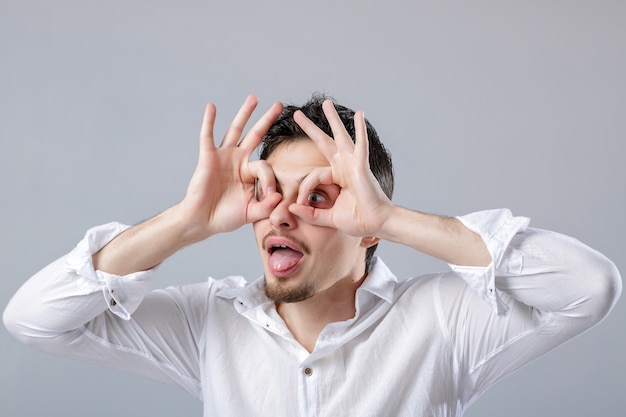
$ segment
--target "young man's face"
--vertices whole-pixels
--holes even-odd
[[[363,276],[365,269],[365,248],[361,246],[361,238],[350,236],[336,229],[312,225],[293,215],[288,209],[289,205],[295,203],[301,180],[315,168],[330,165],[326,159],[310,139],[298,139],[285,142],[278,146],[268,158],[267,162],[273,169],[277,184],[277,191],[282,194],[282,199],[268,218],[255,222],[253,226],[264,267],[266,292],[271,299],[278,302],[296,302],[305,300],[328,289],[343,279],[358,280]],[[310,205],[321,208],[331,208],[341,189],[335,184],[319,186],[307,196]]]

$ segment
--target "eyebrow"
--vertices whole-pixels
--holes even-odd
[[[308,177],[311,172],[310,170],[309,172],[298,179],[295,181],[299,184],[300,184]]]
[[[310,175],[312,171],[309,171],[309,172],[300,177],[301,178],[296,179],[296,183],[299,185]],[[281,189],[280,185],[281,183],[276,177],[276,182],[277,190],[279,190]],[[331,184],[334,185],[335,185],[340,188],[342,188],[335,184]],[[331,185],[329,184],[323,184],[326,185]]]

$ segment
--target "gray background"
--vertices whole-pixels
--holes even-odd
[[[532,225],[571,234],[608,255],[625,272],[626,171],[622,153],[626,130],[626,2],[622,1],[249,1],[0,1],[0,169],[2,234],[0,256],[0,303],[3,307],[22,282],[51,260],[70,250],[90,226],[114,220],[135,224],[181,199],[195,163],[198,133],[204,104],[209,100],[218,104],[217,132],[222,133],[247,93],[256,93],[265,109],[275,100],[302,102],[314,91],[325,91],[347,106],[364,109],[395,156],[398,203],[419,210],[454,215],[485,208],[505,207],[532,218]],[[21,345],[0,329],[0,413],[4,416],[200,416],[201,403],[177,388],[36,352]],[[621,300],[608,320],[502,381],[474,405],[465,416],[564,416],[617,415],[624,411],[626,379],[625,302]],[[261,269],[250,227],[184,250],[166,262],[156,286],[194,282],[235,273],[254,279]],[[379,252],[400,277],[443,269],[445,264],[385,242]]]

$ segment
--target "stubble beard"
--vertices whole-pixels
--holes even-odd
[[[290,287],[287,285],[288,279],[274,278],[278,281],[270,284],[265,278],[264,289],[265,294],[268,298],[276,303],[293,303],[303,301],[312,297],[315,293],[315,286],[311,281],[306,281],[294,287]]]

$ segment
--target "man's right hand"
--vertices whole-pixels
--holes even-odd
[[[152,218],[121,233],[93,256],[93,268],[117,275],[123,275],[152,268],[183,247],[205,239],[217,233],[232,231],[246,224],[267,217],[282,197],[276,191],[275,177],[271,168],[265,161],[250,161],[250,157],[269,128],[282,111],[282,104],[275,102],[242,139],[241,135],[258,102],[257,98],[251,95],[246,100],[229,126],[220,146],[216,148],[213,135],[216,107],[212,104],[207,105],[201,130],[198,162],[185,196],[181,202]],[[265,197],[259,202],[255,197],[255,184],[261,188]]]
[[[250,157],[261,141],[263,136],[282,111],[282,103],[276,102],[269,109],[241,140],[241,135],[258,102],[257,98],[251,95],[246,100],[231,123],[219,147],[215,145],[213,131],[216,113],[216,107],[211,104],[207,105],[201,130],[198,162],[185,197],[177,207],[179,214],[188,227],[187,236],[191,242],[199,241],[215,234],[234,230],[246,224],[268,217],[271,211],[281,198],[276,191],[274,173],[265,160],[250,161]],[[254,195],[256,181],[266,197],[258,202]]]

